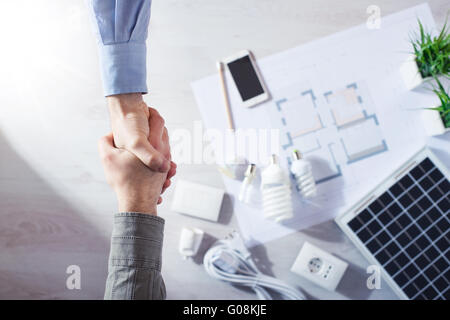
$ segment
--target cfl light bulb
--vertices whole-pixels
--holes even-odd
[[[272,155],[271,162],[269,166],[261,173],[261,185],[263,204],[263,209],[264,217],[278,222],[289,219],[293,217],[293,212],[291,194],[290,181],[288,176],[278,164],[278,159],[276,155]]]
[[[315,196],[317,192],[316,184],[313,176],[311,163],[303,158],[301,154],[298,150],[294,150],[293,155],[294,160],[291,165],[291,173],[294,175],[296,183],[296,187],[298,191],[303,197],[308,198]]]

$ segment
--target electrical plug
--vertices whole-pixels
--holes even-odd
[[[218,268],[225,272],[234,274],[238,272],[237,271],[239,266],[239,261],[236,260],[230,253],[223,251],[221,251],[219,256],[214,258],[213,260],[213,264]]]
[[[245,259],[248,259],[251,255],[251,254],[246,247],[244,241],[236,230],[233,230],[229,235],[224,238],[226,239],[221,240],[221,242],[227,244],[230,248],[239,252],[243,255]]]

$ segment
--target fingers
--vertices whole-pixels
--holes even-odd
[[[163,194],[167,188],[171,185],[171,180],[170,180],[176,173],[176,164],[173,162],[171,162],[171,167],[168,173],[167,172],[167,176],[166,180],[163,185],[162,189],[161,194]]]
[[[111,154],[113,154],[116,150],[114,143],[113,133],[112,132],[104,136],[99,140],[98,145],[99,153],[103,161],[109,158]]]
[[[171,156],[169,138],[168,131],[166,127],[164,127],[162,137],[162,146],[161,150],[167,160],[171,160]]]
[[[166,153],[167,152],[166,158],[170,160],[171,160],[170,148],[168,131],[167,128],[164,128],[162,139],[163,142],[167,147]],[[166,178],[170,180],[176,173],[176,170],[177,166],[175,162],[171,161],[169,171]]]
[[[169,171],[170,167],[170,162],[165,156],[165,152],[161,152],[164,150],[158,150],[161,144],[162,138],[164,131],[164,120],[159,114],[156,109],[148,107],[149,117],[149,134],[148,139],[144,140],[145,139],[140,139],[136,144],[133,149],[133,153],[151,169],[156,171],[165,173]]]
[[[165,173],[169,171],[170,167],[170,163],[160,152],[156,150],[148,140],[143,137],[135,142],[131,148],[133,153],[146,165],[152,170],[159,172]]]
[[[156,109],[150,107],[148,108],[149,112],[149,140],[152,145],[156,147],[160,146],[161,144],[164,131],[165,127],[164,128],[165,122],[163,118],[162,118]]]
[[[166,127],[163,128],[162,138],[162,142],[165,144],[169,145],[169,138],[168,131]]]
[[[167,188],[171,185],[171,181],[170,179],[166,179],[166,180],[163,185],[162,189],[161,194],[163,194]]]
[[[167,179],[164,183],[162,189],[161,193],[160,194],[162,195],[165,191],[171,184],[171,181]],[[160,195],[157,203],[158,205],[162,203],[163,199]]]
[[[171,181],[168,179],[164,182],[161,193],[160,194],[162,195],[165,191],[171,184]],[[158,205],[162,203],[163,199],[160,195],[157,203]]]
[[[176,162],[175,164],[172,160],[171,163],[170,168],[167,175],[167,179],[171,179],[174,175],[175,177],[177,167]]]

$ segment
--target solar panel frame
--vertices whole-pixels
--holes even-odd
[[[442,188],[448,188],[449,174],[448,170],[436,156],[427,148],[423,148],[413,156],[358,202],[345,212],[337,217],[335,221],[368,260],[373,264],[382,266],[381,273],[385,280],[400,298],[409,299],[407,293],[413,298],[431,296],[439,292],[445,280],[449,282],[445,275],[449,273],[448,264],[450,251],[447,247],[445,251],[438,247],[439,240],[448,235],[449,217],[448,198],[445,202],[437,196]],[[437,248],[442,251],[443,257],[436,257],[428,263],[444,259],[446,270],[434,270],[434,265],[427,266],[428,256],[435,257]],[[430,279],[435,281],[415,293],[418,287],[414,283],[423,283]],[[446,290],[444,298],[444,292],[440,292],[436,297],[447,299],[450,289]],[[405,267],[396,262],[397,258],[401,263],[408,262]],[[426,228],[421,230],[419,222],[423,225],[429,224]],[[442,227],[446,230],[440,230],[438,223],[442,220]],[[396,253],[395,257],[389,257],[390,252]],[[415,277],[408,279],[408,273]],[[445,248],[445,240],[440,244]],[[437,213],[440,220],[436,221]],[[430,209],[429,204],[435,204]],[[371,230],[377,232],[371,235]],[[449,194],[440,192],[444,196]],[[403,290],[397,283],[401,283]],[[427,210],[421,209],[423,205]],[[420,198],[414,197],[420,194]],[[406,205],[406,211],[402,205]],[[418,236],[411,239],[411,236]]]

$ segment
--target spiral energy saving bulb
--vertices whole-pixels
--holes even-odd
[[[263,204],[263,209],[264,217],[278,222],[289,219],[293,217],[293,209],[292,205],[290,181],[288,176],[280,166],[276,155],[272,155],[270,164],[261,174],[261,185]]]
[[[301,194],[305,198],[314,197],[317,193],[316,183],[313,176],[311,163],[303,158],[301,154],[298,150],[294,150],[293,155],[294,160],[291,165],[291,173],[294,175],[297,189]]]

